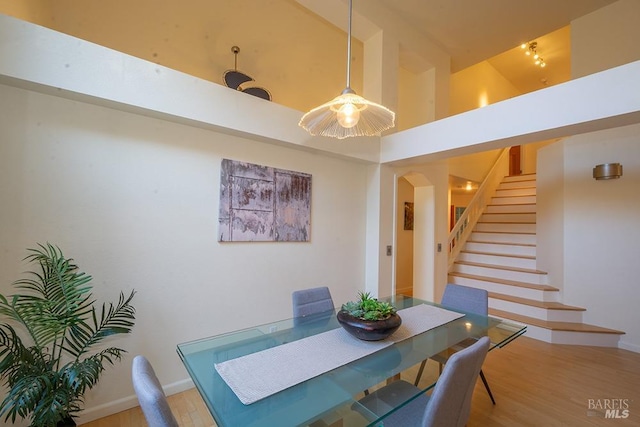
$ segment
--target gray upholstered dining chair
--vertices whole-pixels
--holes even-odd
[[[378,416],[382,416],[402,403],[415,396],[413,400],[394,411],[382,420],[385,426],[397,426],[401,427],[412,426],[435,427],[433,426],[464,427],[470,417],[472,395],[478,375],[490,346],[490,341],[488,337],[483,337],[470,346],[452,355],[446,364],[430,396],[414,385],[404,380],[395,381],[371,393],[360,400],[359,404]],[[356,403],[354,408],[365,414],[361,406]]]
[[[332,299],[329,288],[325,286],[326,287],[318,287],[295,291],[292,293],[293,315],[294,318],[302,317],[310,315],[334,310],[333,300]]]
[[[149,426],[156,427],[177,427],[179,426],[171,410],[159,381],[150,363],[144,356],[138,355],[133,359],[132,368],[132,378],[133,386],[142,410]]]
[[[453,284],[447,284],[441,301],[441,305],[447,308],[484,316],[488,316],[488,292],[482,289]],[[493,404],[495,404],[495,400],[485,376],[481,368],[479,374]],[[440,363],[440,368],[442,371],[442,365],[446,363],[448,357],[445,351],[430,358]],[[426,363],[426,360],[421,363],[414,385],[418,385]],[[456,345],[451,348],[452,351],[457,351],[468,346],[470,341],[468,340]]]

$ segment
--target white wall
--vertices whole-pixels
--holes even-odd
[[[434,215],[436,203],[434,199],[434,186],[421,186],[415,187],[414,196],[416,209],[414,215],[414,243],[413,296],[429,301],[434,301],[435,259],[434,253],[435,235],[434,230],[435,226]]]
[[[538,152],[536,192],[536,223],[536,256],[537,268],[548,273],[549,285],[556,287],[562,292],[564,285],[564,229],[565,217],[564,200],[565,195],[564,176],[564,147],[563,142],[542,147]]]
[[[564,303],[587,308],[583,320],[587,323],[627,332],[620,339],[620,347],[640,352],[640,333],[635,326],[640,322],[637,306],[640,290],[637,285],[640,272],[637,256],[640,251],[640,227],[638,222],[640,171],[640,124],[572,137],[539,150],[537,256],[538,268],[549,273],[550,284],[561,289]],[[618,162],[623,165],[623,176],[618,180],[598,181],[592,178],[592,169],[596,164]]]
[[[137,404],[130,383],[130,358],[136,354],[147,354],[170,393],[188,385],[188,376],[177,355],[175,344],[290,316],[291,310],[290,294],[292,290],[319,285],[329,285],[336,303],[352,298],[364,285],[365,261],[366,165],[273,145],[0,85],[0,254],[0,292],[7,295],[13,291],[10,285],[26,267],[20,260],[38,241],[57,244],[85,271],[93,276],[94,294],[99,301],[116,301],[120,290],[136,289],[137,320],[133,335],[110,342],[129,351],[125,361],[106,371],[97,388],[89,393],[81,422]],[[312,174],[312,227],[310,243],[218,243],[217,228],[220,163],[223,157]]]
[[[640,314],[638,310],[640,266],[638,255],[640,251],[640,192],[640,124],[607,131],[603,131],[568,139],[564,144],[564,289],[565,303],[587,307],[584,322],[621,330],[627,332],[620,340],[620,347],[640,351]],[[616,180],[596,180],[592,178],[592,168],[598,164],[618,162],[623,165],[623,176]]]

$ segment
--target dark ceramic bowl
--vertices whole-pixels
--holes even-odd
[[[342,310],[337,313],[337,319],[341,326],[348,332],[355,337],[362,340],[373,341],[383,340],[393,334],[400,326],[402,322],[401,318],[397,313],[392,315],[387,319],[374,321],[362,320],[347,313],[349,312]]]

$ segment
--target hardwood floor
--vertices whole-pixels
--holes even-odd
[[[640,354],[618,349],[580,346],[554,345],[524,337],[518,339],[501,349],[495,349],[489,353],[483,368],[497,403],[493,406],[480,380],[476,385],[468,426],[498,427],[505,426],[640,426]],[[196,390],[192,389],[169,397],[170,404],[181,426],[216,426]],[[147,425],[140,409],[135,408],[85,424],[82,427],[142,427]],[[603,405],[622,404],[629,414],[627,418],[605,419]],[[437,377],[438,365],[430,360],[421,381],[427,384]],[[417,366],[402,373],[403,378],[413,381],[417,372]],[[589,409],[589,399],[597,408]],[[624,399],[614,402],[610,399]],[[624,412],[620,410],[619,415],[623,416]]]

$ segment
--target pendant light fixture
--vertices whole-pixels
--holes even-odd
[[[305,113],[298,124],[312,135],[317,135],[342,139],[349,137],[377,135],[395,125],[395,113],[383,106],[367,100],[354,92],[350,86],[351,38],[352,8],[352,0],[348,0],[348,30],[346,87],[341,94],[332,100]]]

